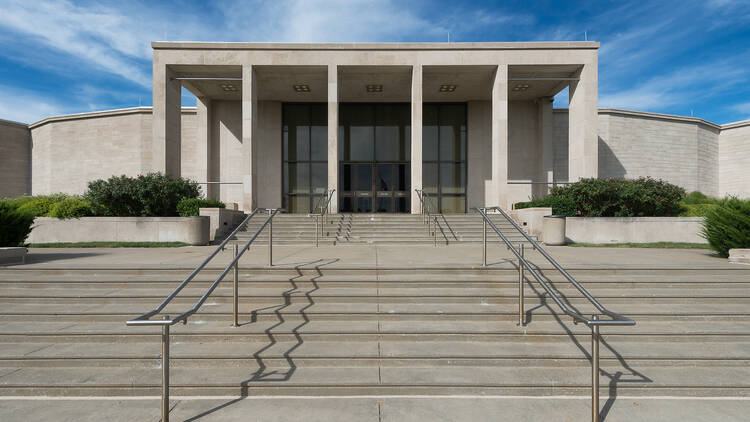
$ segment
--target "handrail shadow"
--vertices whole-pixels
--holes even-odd
[[[599,338],[600,344],[610,351],[615,357],[624,370],[629,372],[636,379],[622,379],[624,372],[618,371],[611,373],[600,367],[599,370],[600,374],[609,378],[609,392],[607,400],[600,410],[600,421],[604,421],[617,398],[617,387],[620,382],[627,383],[652,383],[653,381],[650,377],[633,368],[627,361],[610,343],[605,340],[604,335],[600,334]],[[548,309],[555,322],[561,327],[569,338],[585,357],[589,361],[593,360],[591,354],[579,341],[575,334],[565,323],[560,316],[552,307],[547,300],[548,295],[546,291],[542,291],[536,287],[530,278],[524,276],[524,282],[536,295],[540,300],[540,304],[525,311],[525,316],[527,324],[531,322],[533,317],[533,311],[544,308]],[[550,279],[538,265],[531,263],[537,272],[554,290],[558,297],[562,300],[569,306],[578,312],[579,310],[571,304],[567,296],[555,286],[555,282]],[[518,269],[518,264],[513,261],[513,265]]]
[[[262,311],[272,310],[278,321],[264,330],[269,339],[269,343],[253,353],[252,356],[259,368],[247,379],[240,382],[240,397],[231,400],[186,420],[193,421],[225,408],[240,401],[249,395],[249,388],[251,383],[264,382],[282,382],[290,380],[296,371],[297,367],[291,354],[304,343],[304,341],[299,330],[310,322],[309,316],[304,312],[315,304],[312,294],[320,289],[316,280],[323,276],[321,268],[339,261],[337,258],[327,260],[321,259],[304,263],[300,263],[293,268],[298,274],[290,279],[291,288],[281,293],[284,299],[284,304],[252,309],[250,321],[244,325],[258,321],[258,317]],[[299,283],[304,276],[303,270],[316,270],[315,275],[308,280],[312,283],[312,288],[304,292],[304,297],[308,302],[298,311],[302,318],[300,324],[290,330],[296,342],[281,354],[288,365],[288,370],[281,372],[277,370],[270,370],[262,355],[280,342],[273,331],[287,322],[282,312],[293,305],[292,301],[293,293],[298,292]],[[315,264],[314,268],[304,268]]]

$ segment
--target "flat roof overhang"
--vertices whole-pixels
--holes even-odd
[[[181,41],[153,41],[151,45],[153,49],[188,49],[211,50],[379,50],[383,51],[392,50],[541,50],[595,49],[599,49],[600,43],[588,41],[548,42],[483,42],[461,43],[263,43],[241,42],[203,42]]]

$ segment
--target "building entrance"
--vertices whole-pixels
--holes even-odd
[[[410,143],[410,111],[409,104],[356,104],[341,104],[339,114],[339,207],[341,212],[381,212],[410,213]]]

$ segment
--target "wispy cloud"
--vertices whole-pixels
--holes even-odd
[[[727,59],[723,59],[698,66],[692,66],[675,69],[667,73],[649,78],[643,82],[622,90],[600,93],[599,103],[600,107],[609,107],[639,109],[653,111],[657,111],[673,105],[705,100],[722,94],[750,82],[750,75],[743,67],[737,67],[735,62]]]
[[[744,116],[743,119],[750,119],[750,102],[742,102],[744,103],[739,103],[730,105],[728,108],[733,111],[740,114],[742,116]]]
[[[17,122],[28,123],[40,120],[40,116],[48,116],[60,114],[66,112],[66,107],[53,98],[40,96],[39,94],[27,90],[1,85],[0,86],[0,118]]]

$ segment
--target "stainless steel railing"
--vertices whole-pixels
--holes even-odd
[[[427,224],[428,232],[433,238],[433,245],[437,247],[437,233],[439,222],[438,218],[443,216],[442,214],[431,211],[433,204],[428,193],[421,189],[415,189],[416,192],[420,201],[420,210],[423,217],[423,223]],[[434,231],[432,226],[434,221]]]
[[[331,200],[336,189],[331,189],[322,194],[314,206],[313,211],[320,209],[320,213],[312,213],[308,214],[308,217],[314,217],[315,221],[315,244],[317,248],[319,245],[318,229],[320,226],[320,236],[322,236],[325,224],[326,224],[326,217],[328,213]]]
[[[573,319],[574,323],[584,323],[591,329],[592,387],[592,422],[599,422],[599,345],[600,339],[599,326],[631,326],[637,323],[633,320],[608,310],[594,297],[548,253],[532,238],[522,230],[520,226],[500,207],[481,207],[475,209],[480,213],[483,219],[483,266],[486,266],[487,244],[486,237],[486,228],[488,224],[503,241],[518,259],[519,279],[519,325],[525,325],[524,310],[524,273],[526,269],[542,287],[562,311]],[[515,247],[487,215],[488,210],[497,211],[507,221],[558,271],[600,312],[588,319],[565,304],[558,295],[531,265],[524,256],[524,247],[522,243]],[[599,319],[599,314],[607,316],[611,319]]]
[[[233,258],[200,299],[188,310],[173,318],[166,315],[160,320],[150,319],[161,312],[197,275],[227,244],[241,228],[246,226],[251,219],[261,210],[256,208],[229,234],[205,260],[201,263],[154,309],[126,322],[127,326],[162,326],[162,392],[161,409],[163,422],[169,422],[169,361],[170,327],[179,322],[186,324],[189,317],[198,311],[228,273],[233,269],[233,325],[238,327],[238,275],[239,265],[238,261],[264,229],[268,227],[269,231],[268,244],[268,258],[269,266],[273,266],[272,243],[272,221],[274,217],[282,209],[265,209],[268,213],[268,217],[241,249],[235,243]]]

